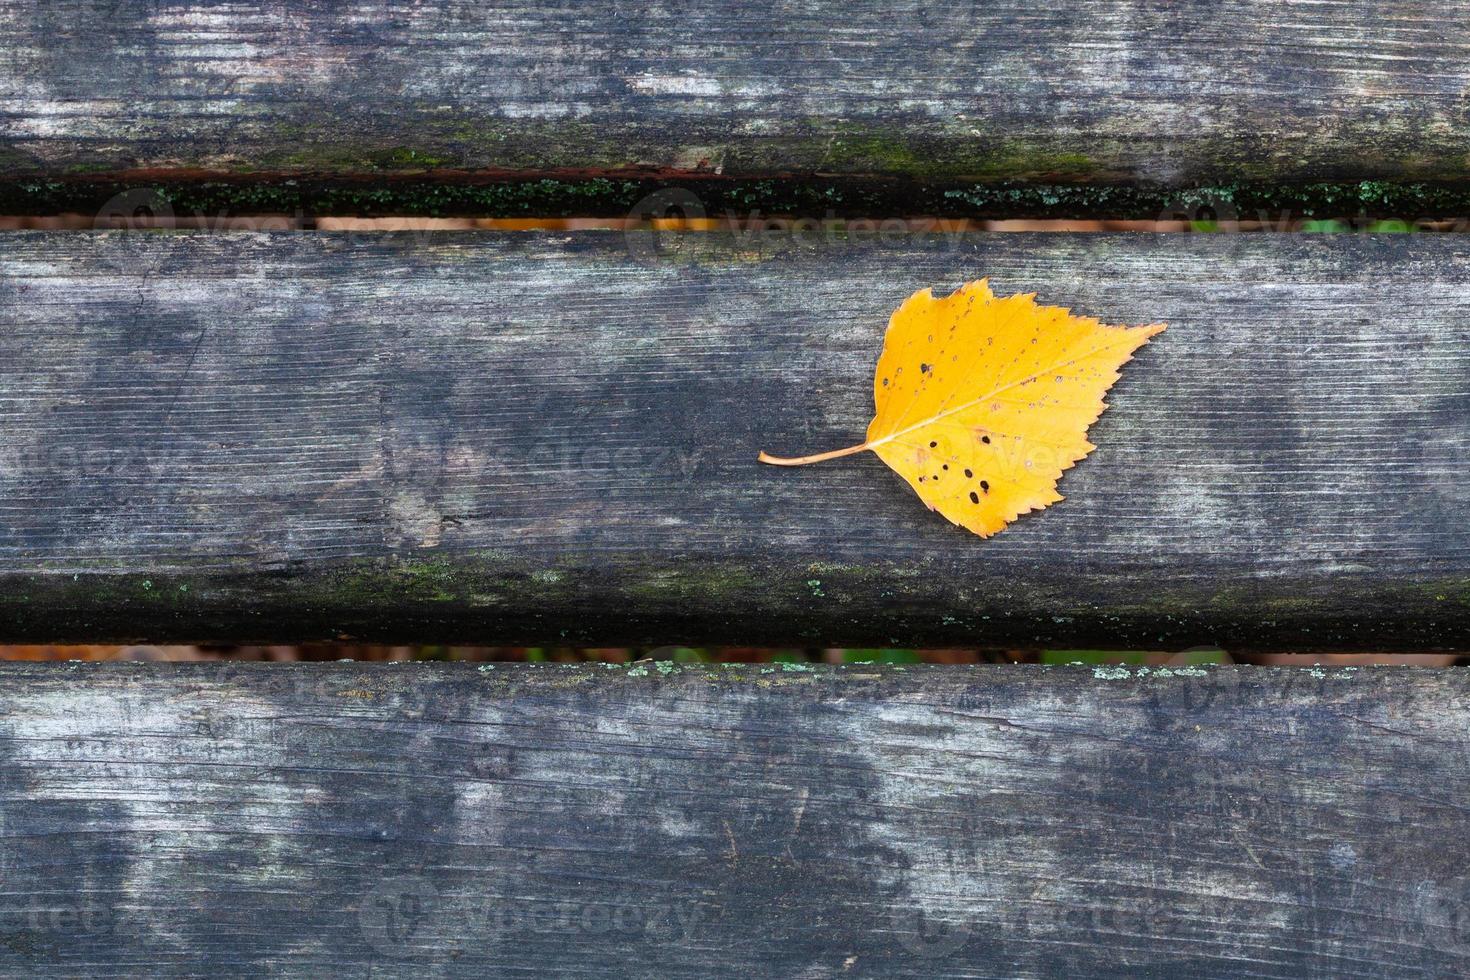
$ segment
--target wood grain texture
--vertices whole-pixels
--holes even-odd
[[[704,641],[864,646],[1035,645],[1436,648],[1470,643],[1470,246],[1462,237],[974,235],[813,240],[610,234],[194,235],[38,233],[0,239],[0,633],[19,638],[486,638],[574,643]],[[889,312],[917,287],[949,288],[984,274],[999,294],[1023,291],[1111,322],[1171,324],[1128,365],[1091,437],[1100,448],[1061,480],[1065,501],[983,542],[929,511],[871,454],[795,470],[757,465],[757,451],[812,452],[859,442],[872,412],[872,372]]]
[[[451,976],[1077,978],[1455,978],[1470,970],[1466,731],[1470,674],[1401,669],[1300,671],[971,668],[728,669],[466,666],[42,665],[0,665],[0,780],[9,788],[0,835],[0,969],[10,976]]]
[[[1463,177],[1470,146],[1470,2],[1307,0],[1078,0],[1048,5],[1006,0],[938,4],[866,0],[781,3],[480,0],[229,3],[144,0],[3,0],[0,4],[0,174],[172,167],[284,171],[612,168],[643,166],[749,174],[795,171],[1007,178],[1136,179],[1173,183],[1197,180]]]

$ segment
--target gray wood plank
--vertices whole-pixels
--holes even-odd
[[[0,665],[0,785],[7,787],[0,836],[0,970],[9,976],[491,976],[728,977],[1453,978],[1470,972],[1466,732],[1470,677],[1461,671],[1071,668],[887,669],[564,666]]]
[[[178,167],[299,172],[447,168],[526,169],[653,167],[756,175],[781,171],[1015,178],[1192,180],[1464,177],[1470,134],[1463,96],[1470,83],[1470,1],[1386,0],[1372,4],[1302,0],[1077,0],[1047,5],[1011,0],[939,4],[866,0],[719,3],[513,0],[507,3],[279,0],[269,4],[127,0],[5,0],[0,5],[0,174]]]
[[[99,233],[0,237],[0,634],[20,638],[368,638],[890,645],[1063,645],[1437,648],[1470,642],[1470,246],[1463,237],[983,235],[811,241],[696,235],[651,241],[617,235],[232,235]],[[912,290],[989,275],[999,294],[1024,291],[1112,322],[1172,325],[1128,366],[1091,438],[1100,448],[1061,480],[1065,501],[984,542],[930,512],[871,454],[795,470],[757,465],[756,452],[818,451],[859,442],[872,412],[871,375],[889,313]]]

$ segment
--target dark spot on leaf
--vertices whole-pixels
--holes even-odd
[[[970,491],[969,497],[972,503],[977,504],[979,503],[979,497],[974,491]]]
[[[989,436],[982,436],[982,442],[985,444],[990,444],[991,440]]]
[[[980,484],[983,491],[988,493],[989,487],[988,481],[982,480]]]
[[[938,446],[936,441],[931,441],[929,444],[930,448],[934,448]]]
[[[927,373],[931,370],[931,366],[926,363],[921,363],[920,366],[921,373]]]
[[[973,472],[967,468],[963,471],[966,478],[973,478]]]

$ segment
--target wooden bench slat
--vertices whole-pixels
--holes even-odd
[[[0,13],[0,174],[166,168],[303,172],[420,169],[600,169],[645,166],[754,175],[787,171],[1004,178],[1139,179],[1160,182],[1461,177],[1470,137],[1462,100],[1470,77],[1470,3],[1385,0],[1368,11],[1350,4],[1240,0],[1234,3],[1081,0],[1042,7],[1018,0],[961,5],[838,0],[799,4],[643,2],[513,3],[279,0],[268,5],[77,0],[10,0]]]
[[[0,779],[10,786],[0,843],[6,882],[0,962],[17,975],[560,976],[595,967],[600,976],[1192,977],[1448,977],[1470,972],[1466,727],[1470,674],[1419,670],[840,669],[752,666],[723,669],[402,665],[7,665],[0,666]]]
[[[839,643],[852,646],[1063,645],[1428,648],[1470,640],[1470,490],[1464,463],[1470,432],[1470,248],[1461,237],[987,235],[815,243],[666,235],[658,258],[619,235],[6,235],[0,247],[0,634],[23,637],[376,637],[611,642]],[[1126,370],[1091,438],[1100,448],[1061,480],[1067,500],[983,542],[927,511],[900,480],[871,455],[791,471],[756,464],[757,451],[818,451],[859,441],[871,414],[871,373],[889,313],[911,290],[988,276],[999,293],[1023,291],[1111,322],[1171,324]]]

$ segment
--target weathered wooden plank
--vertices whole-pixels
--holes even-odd
[[[0,173],[189,167],[284,171],[666,167],[743,174],[800,171],[1006,178],[1141,179],[1171,183],[1205,179],[1462,177],[1470,139],[1463,95],[1470,84],[1470,4],[1463,0],[1386,0],[1372,5],[1306,0],[1079,0],[1042,6],[1017,0],[937,4],[863,0],[822,0],[797,4],[515,0],[509,3],[279,0],[265,5],[131,0],[3,0],[0,14]]]
[[[873,645],[1059,644],[1442,647],[1470,642],[1470,246],[1463,237],[987,235],[804,242],[695,235],[652,242],[610,233],[563,235],[6,235],[0,242],[0,631],[14,637],[429,637],[580,642],[702,640]],[[870,455],[793,471],[757,465],[756,451],[814,451],[857,442],[871,414],[871,373],[889,312],[914,288],[951,286],[987,274],[998,292],[1025,291],[1112,321],[1172,325],[1129,366],[1092,438],[1101,448],[1062,479],[1066,501],[984,542],[926,511],[899,479]]]
[[[0,783],[7,787],[0,838],[0,969],[13,976],[135,975],[768,977],[1451,978],[1470,971],[1466,732],[1470,676],[1458,671],[1354,670],[894,669],[667,668],[404,666],[32,666],[0,665]]]

